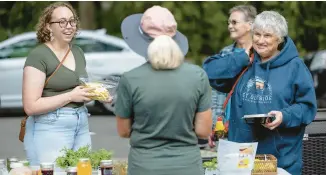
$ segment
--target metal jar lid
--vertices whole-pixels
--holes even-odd
[[[100,162],[100,166],[112,166],[113,165],[113,161],[111,160],[101,160]]]
[[[77,172],[77,167],[68,167],[66,170],[66,172]]]
[[[44,162],[45,163],[40,163],[41,170],[42,169],[53,169],[54,167],[54,163]]]
[[[91,160],[88,158],[81,158],[80,157],[79,162],[87,162]]]

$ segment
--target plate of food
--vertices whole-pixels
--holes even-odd
[[[88,92],[92,95],[89,97],[93,100],[97,100],[104,101],[109,99],[110,98],[114,100],[116,97],[116,91],[119,81],[117,80],[113,80],[111,79],[99,81],[100,80],[95,80],[91,78],[85,77],[80,77],[79,79],[82,86],[83,86],[87,88],[92,88],[94,89]]]

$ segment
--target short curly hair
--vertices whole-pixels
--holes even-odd
[[[76,12],[73,7],[69,4],[64,2],[57,2],[52,4],[51,4],[43,10],[43,11],[40,17],[36,26],[37,36],[37,38],[40,43],[44,43],[50,41],[51,39],[50,32],[46,27],[47,24],[51,21],[51,17],[54,10],[59,7],[66,7],[71,10],[74,16],[74,17],[77,21],[75,36],[77,33],[77,32],[80,28],[79,18],[78,17]]]

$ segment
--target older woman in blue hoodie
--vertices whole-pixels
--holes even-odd
[[[305,127],[313,121],[317,110],[315,92],[312,78],[309,71],[299,56],[295,45],[288,35],[288,28],[287,23],[284,17],[278,13],[273,11],[264,11],[257,16],[253,24],[253,40],[254,56],[251,60],[248,55],[248,51],[244,50],[223,56],[219,55],[215,55],[206,59],[203,66],[208,75],[209,79],[220,83],[220,87],[229,82],[235,82],[242,70],[248,66],[248,69],[239,80],[236,86],[232,97],[229,140],[237,142],[250,142],[259,141],[257,152],[259,154],[272,154],[277,157],[279,167],[283,168],[292,174],[299,175],[302,169],[302,143]],[[262,113],[275,115],[275,120],[263,125],[258,122],[248,123],[241,118],[245,115]]]

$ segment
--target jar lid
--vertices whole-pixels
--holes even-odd
[[[53,169],[54,167],[54,163],[46,162],[42,163],[40,163],[41,170],[42,169]]]
[[[10,168],[12,169],[22,167],[24,167],[23,163],[15,162],[14,162],[10,164]]]
[[[68,167],[66,170],[66,172],[77,172],[77,167]]]
[[[111,160],[101,160],[100,163],[100,165],[104,165],[102,166],[108,165],[112,165],[113,163],[113,161]]]
[[[89,158],[80,158],[79,161],[82,162],[88,162],[89,160]]]

